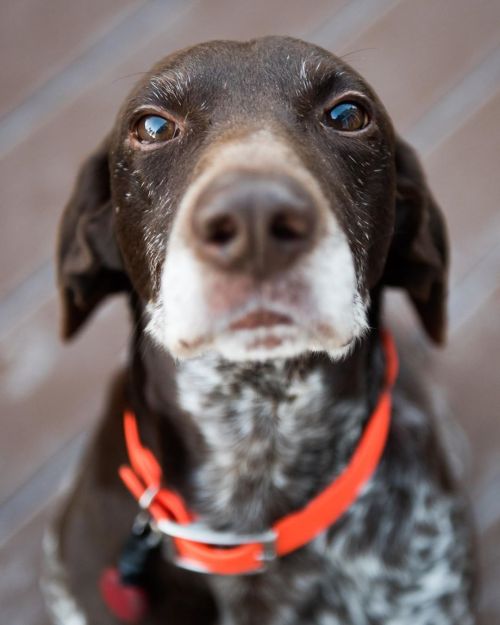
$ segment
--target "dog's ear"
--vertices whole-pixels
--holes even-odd
[[[64,338],[69,338],[75,334],[100,301],[109,294],[128,289],[128,282],[123,270],[119,252],[113,234],[113,213],[111,201],[108,155],[109,143],[107,139],[84,163],[80,171],[71,197],[64,211],[60,227],[57,251],[57,272],[63,310],[62,334]]]
[[[404,288],[407,292],[429,337],[436,343],[443,343],[446,338],[447,308],[448,249],[446,229],[443,217],[429,189],[418,159],[413,149],[399,138],[396,144],[396,216],[395,229],[386,265],[383,281],[389,285]]]

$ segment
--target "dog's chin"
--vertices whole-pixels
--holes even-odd
[[[283,359],[297,357],[314,349],[309,340],[296,327],[284,326],[271,328],[257,328],[250,330],[229,331],[221,334],[212,343],[211,349],[219,354],[224,358],[231,361],[262,361],[274,359]]]
[[[342,359],[350,352],[355,342],[355,337],[341,340],[331,336],[312,336],[297,326],[288,324],[270,327],[259,327],[247,330],[228,330],[215,335],[208,335],[190,340],[180,340],[168,346],[170,353],[180,360],[198,357],[211,353],[233,362],[260,362],[264,361],[295,358],[312,353],[325,353],[333,360]]]
[[[332,346],[328,347],[319,341],[315,341],[298,331],[294,332],[293,329],[287,328],[284,332],[277,331],[269,332],[266,328],[261,332],[257,331],[234,333],[221,336],[218,340],[213,343],[211,348],[227,360],[238,362],[261,361],[296,358],[314,352],[327,352],[331,358],[340,359],[348,353],[351,347],[351,341],[346,345]]]

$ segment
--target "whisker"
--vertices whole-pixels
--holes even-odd
[[[142,75],[149,73],[148,71],[140,71],[118,77],[114,79],[111,83],[111,84],[115,84],[117,82],[125,79],[134,77]]]
[[[342,59],[346,59],[346,58],[359,53],[369,51],[377,51],[377,48],[371,47],[365,47],[367,48],[362,48],[350,51],[342,55],[339,55],[338,58]]]

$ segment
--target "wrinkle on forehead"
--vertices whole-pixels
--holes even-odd
[[[341,90],[349,83],[357,89],[371,91],[361,77],[344,62],[326,50],[299,40],[285,37],[267,37],[246,42],[213,41],[182,50],[166,58],[155,66],[150,75],[149,84],[143,84],[141,88],[149,88],[149,95],[159,100],[166,100],[179,107],[186,98],[205,101],[210,95],[215,105],[222,93],[227,100],[244,99],[260,104],[266,98],[277,99],[280,95],[285,103],[291,98],[309,98],[336,82]],[[140,89],[135,95],[139,97]]]

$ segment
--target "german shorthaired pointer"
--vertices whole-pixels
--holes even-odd
[[[71,495],[47,541],[43,586],[53,622],[66,625],[103,625],[122,622],[170,625],[471,625],[473,621],[473,552],[466,505],[453,483],[426,402],[418,395],[415,374],[400,377],[390,397],[386,373],[395,364],[388,335],[381,326],[382,293],[386,285],[405,289],[430,339],[438,343],[445,337],[447,246],[444,221],[431,195],[414,152],[395,135],[385,109],[367,83],[344,62],[321,48],[292,38],[270,37],[243,43],[227,41],[205,43],[168,56],[140,81],[122,107],[113,131],[83,167],[63,217],[58,250],[59,279],[64,311],[64,337],[71,337],[107,294],[125,291],[130,302],[133,324],[129,366],[115,381],[109,407],[84,460]],[[369,430],[383,411],[390,420],[387,437]],[[331,493],[351,479],[347,499]],[[294,532],[275,531],[297,517]],[[206,556],[178,556],[193,546]],[[124,436],[123,415],[128,415],[128,436]]]

